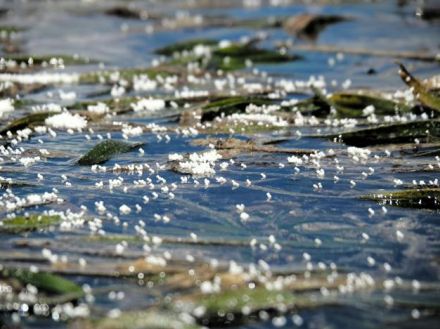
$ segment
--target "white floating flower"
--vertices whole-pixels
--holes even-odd
[[[9,99],[4,99],[0,100],[0,117],[1,117],[6,113],[14,111],[14,102],[13,100],[8,98]]]
[[[105,103],[99,102],[95,105],[89,105],[87,108],[88,112],[90,112],[94,114],[104,114],[109,112],[109,108]]]
[[[126,206],[128,205],[122,204],[124,205],[120,206],[119,210],[122,215],[126,215],[130,213],[131,211],[130,207]]]

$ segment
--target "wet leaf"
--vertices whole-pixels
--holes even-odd
[[[190,127],[194,126],[200,122],[202,116],[202,112],[200,108],[195,110],[191,109],[188,110],[186,110],[182,111],[179,117],[179,126],[186,127]]]
[[[61,220],[60,216],[56,215],[43,215],[33,214],[29,216],[18,216],[14,218],[9,219],[5,219],[0,222],[0,231],[15,232],[20,232],[36,230],[46,228],[56,224],[60,222]]]
[[[343,16],[335,15],[327,15],[305,14],[302,14],[291,17],[284,22],[283,26],[285,30],[289,33],[297,36],[306,38],[315,39],[318,35],[326,26],[347,20],[347,18]]]
[[[421,4],[417,9],[417,16],[418,16],[422,19],[430,21],[435,21],[439,19],[440,19],[440,9],[437,3],[437,7],[435,1],[429,2],[429,1]]]
[[[19,268],[0,268],[0,277],[7,278],[14,278],[20,281],[23,285],[29,284],[33,285],[40,290],[48,293],[61,295],[68,294],[77,298],[79,298],[84,295],[82,288],[73,282],[62,277],[57,275],[44,272],[32,272],[28,270]]]
[[[311,97],[300,101],[299,101],[292,106],[282,106],[280,111],[285,112],[295,112],[297,111],[304,115],[308,116],[312,115],[318,117],[325,117],[330,114],[330,107],[329,102],[326,97],[323,99],[319,96],[315,95]]]
[[[440,121],[434,120],[427,121],[418,121],[386,125],[382,125],[375,127],[345,132],[338,134],[324,136],[331,139],[339,139],[346,144],[361,147],[366,146],[397,143],[405,143],[414,142],[415,139],[419,139],[420,142],[425,142],[438,139],[440,136]]]
[[[215,46],[219,43],[218,42],[217,40],[209,39],[193,39],[185,41],[176,43],[159,49],[155,51],[156,53],[161,55],[170,56],[174,54],[175,53],[179,53],[185,51],[189,51],[193,50],[196,46],[200,45],[207,46]]]
[[[395,51],[386,49],[366,48],[353,48],[343,47],[336,45],[329,45],[314,43],[295,44],[293,47],[291,43],[282,42],[278,44],[277,48],[293,48],[297,51],[302,51],[316,53],[316,52],[325,53],[331,53],[335,54],[340,53],[362,56],[382,57],[400,59],[416,60],[426,62],[438,62],[439,60],[438,55],[424,51]]]
[[[266,310],[275,308],[277,304],[292,305],[295,301],[294,295],[288,292],[268,290],[264,288],[260,287],[253,289],[242,287],[243,288],[224,290],[217,293],[207,294],[196,294],[188,296],[183,296],[177,300],[187,303],[193,303],[194,308],[201,306],[207,310],[203,317],[208,318],[216,317],[220,314],[225,314],[229,313],[234,314],[241,314],[244,306],[248,307],[251,314],[260,310]]]
[[[28,187],[35,186],[35,185],[28,182],[3,178],[0,177],[0,188],[2,189],[6,189],[18,187]]]
[[[426,149],[419,151],[415,154],[412,156],[417,157],[433,157],[440,156],[440,145],[437,145],[430,148],[431,149]]]
[[[84,65],[89,64],[96,63],[96,61],[90,59],[77,56],[61,55],[37,55],[39,56],[21,55],[22,54],[14,55],[12,54],[4,58],[6,62],[14,62],[16,65],[3,65],[0,67],[0,71],[4,73],[20,73],[39,70],[48,67],[62,67],[65,65]]]
[[[253,104],[258,106],[275,103],[274,101],[263,97],[253,96],[255,97],[249,96],[244,97],[242,96],[235,96],[237,97],[232,97],[214,100],[213,100],[208,104],[202,107],[202,113],[201,122],[211,121],[220,116],[227,116],[236,113],[241,113],[245,112],[247,105]]]
[[[290,55],[271,50],[258,48],[250,44],[236,44],[222,48],[218,48],[213,51],[212,57],[208,64],[208,69],[219,69],[227,71],[238,70],[246,67],[246,61],[250,61],[254,63],[282,63],[300,59],[300,57],[295,55]]]
[[[238,27],[243,27],[256,29],[281,28],[285,19],[284,17],[267,17],[269,18],[255,19],[251,19],[239,20],[235,21],[231,20],[228,22],[221,24],[217,24],[221,26]]]
[[[102,103],[107,105],[111,111],[120,114],[126,113],[132,111],[131,104],[139,101],[139,97],[128,96],[126,97],[105,99],[99,100],[99,103]],[[67,107],[70,110],[81,110],[86,111],[89,106],[95,106],[98,102],[96,101],[81,101]]]
[[[253,311],[270,308],[281,302],[287,305],[295,303],[295,298],[292,294],[287,292],[273,291],[261,288],[249,289],[245,288],[241,289],[224,291],[217,294],[211,294],[199,302],[206,308],[207,312],[213,314],[218,314],[218,312],[227,313],[240,313],[245,305],[253,310]]]
[[[278,51],[256,48],[252,42],[246,43],[240,43],[232,44],[226,47],[217,47],[218,41],[202,39],[197,39],[175,44],[158,50],[157,53],[169,56],[175,53],[192,50],[198,45],[202,45],[211,47],[211,55],[207,57],[193,54],[175,59],[169,64],[174,65],[185,65],[190,62],[199,62],[201,66],[210,70],[220,70],[229,71],[238,70],[246,67],[247,60],[256,63],[275,63],[286,62],[299,59],[300,56],[285,54]]]
[[[31,84],[26,84],[14,83],[10,85],[3,88],[0,92],[0,97],[9,98],[16,98],[17,95],[24,94],[32,94],[32,93],[44,90],[47,87],[43,85],[35,83]],[[17,108],[34,103],[35,102],[29,99],[25,99],[21,98],[22,99],[14,99],[14,106]]]
[[[139,19],[150,19],[155,17],[155,15],[152,16],[148,11],[139,9],[139,10],[132,9],[127,7],[120,6],[116,6],[105,10],[105,14],[111,16],[120,17],[118,18]]]
[[[411,89],[415,97],[421,104],[434,110],[440,113],[440,96],[431,91],[420,81],[413,76],[411,74],[405,67],[403,64],[400,64],[400,68],[399,73],[402,79]]]
[[[280,148],[272,146],[259,145],[254,142],[250,140],[246,141],[234,138],[223,139],[209,138],[204,139],[199,139],[193,140],[193,144],[199,146],[207,146],[211,144],[215,146],[213,147],[218,150],[236,150],[240,152],[251,152],[272,153],[289,154],[302,155],[306,154],[309,155],[315,152],[314,150],[300,149],[290,149]]]
[[[0,135],[4,135],[9,131],[13,133],[26,128],[31,128],[39,125],[43,125],[46,119],[51,116],[58,113],[54,112],[43,112],[39,113],[32,113],[20,118],[16,119],[12,121],[7,125],[1,128],[0,129]]]
[[[177,314],[169,311],[157,309],[152,309],[145,311],[136,311],[122,312],[118,317],[104,318],[96,321],[88,320],[79,320],[72,323],[70,328],[75,329],[130,329],[134,328],[139,329],[196,329],[201,328],[198,325],[184,322]]]
[[[331,109],[335,110],[338,117],[347,118],[356,118],[367,117],[369,113],[364,113],[364,109],[369,106],[373,106],[375,115],[393,115],[411,112],[411,107],[404,104],[386,98],[378,92],[366,91],[348,91],[336,92],[330,95],[325,95],[317,88],[311,87],[315,94],[313,97],[299,102],[292,107],[304,114],[319,116],[325,116],[331,113]],[[283,111],[289,111],[293,108],[284,108]]]
[[[288,291],[269,290],[263,287],[257,287],[253,289],[245,287],[242,288],[223,290],[217,293],[205,294],[196,294],[182,297],[177,299],[178,303],[182,304],[185,311],[192,311],[198,308],[204,310],[204,314],[198,317],[201,324],[212,326],[243,323],[249,321],[249,317],[254,315],[261,311],[265,311],[275,313],[283,313],[295,308],[310,307],[329,303],[326,301],[314,301],[308,296],[300,295],[298,296]]]
[[[246,122],[240,122],[225,120],[215,120],[211,125],[200,130],[207,134],[229,134],[234,133],[247,135],[251,135],[261,133],[266,133],[282,129],[286,127],[275,126],[270,124],[265,124],[261,125],[254,121]]]
[[[17,27],[18,26],[6,25],[2,25],[4,26],[0,26],[0,41],[4,37],[8,38],[11,34],[23,31],[23,28]]]
[[[363,113],[363,111],[366,107],[372,105],[375,109],[374,113],[378,115],[392,115],[409,112],[411,108],[404,104],[387,99],[377,94],[359,91],[354,91],[352,92],[341,92],[333,93],[329,98],[335,107],[338,114],[342,117],[363,117],[368,116]]]
[[[155,78],[158,76],[167,77],[167,76],[179,74],[179,71],[172,67],[160,67],[152,68],[150,67],[144,68],[128,68],[116,70],[111,70],[90,72],[81,74],[78,81],[82,84],[95,84],[99,83],[106,84],[113,84],[119,80],[126,80],[130,85],[134,76],[143,75],[147,75],[151,79]]]
[[[125,142],[112,140],[106,140],[96,145],[88,152],[78,160],[78,165],[89,165],[100,164],[104,163],[109,160],[114,156],[122,153],[126,153],[131,151],[136,148],[143,144],[130,144]]]
[[[62,55],[24,55],[18,54],[20,55],[10,55],[4,58],[6,60],[10,60],[15,61],[19,65],[33,63],[30,65],[37,65],[39,66],[45,64],[49,65],[52,61],[56,61],[59,65],[61,63],[65,65],[72,65],[91,64],[97,61],[91,59],[78,56]]]
[[[199,238],[196,240],[189,238],[181,237],[165,236],[157,235],[161,240],[163,244],[186,244],[193,245],[216,246],[240,246],[245,247],[249,246],[249,239],[245,240],[213,238]],[[143,243],[144,241],[141,237],[126,235],[110,235],[100,236],[96,235],[96,236],[87,237],[87,241],[113,243],[118,243],[123,241]]]
[[[408,208],[429,209],[440,209],[440,188],[432,188],[428,188],[410,189],[406,190],[376,193],[362,197],[362,199],[367,200],[377,201],[381,203],[381,204],[395,206]]]

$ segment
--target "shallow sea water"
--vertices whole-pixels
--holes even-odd
[[[81,206],[87,207],[84,218],[102,217],[102,229],[109,234],[137,235],[133,226],[140,220],[145,221],[147,234],[187,238],[194,232],[201,239],[221,239],[233,241],[267,240],[273,234],[282,250],[251,248],[247,245],[164,245],[152,248],[155,254],[170,250],[175,257],[184,259],[188,254],[202,260],[214,258],[225,264],[232,260],[243,265],[263,260],[275,268],[287,271],[305,271],[304,253],[310,254],[313,265],[335,263],[341,271],[367,273],[376,279],[395,278],[438,284],[440,274],[439,211],[387,207],[386,215],[377,203],[358,199],[363,195],[394,188],[394,179],[401,179],[406,185],[414,181],[438,179],[438,173],[409,172],[401,173],[392,170],[401,163],[416,167],[422,163],[436,163],[433,159],[409,160],[396,152],[387,158],[381,150],[372,153],[382,156],[378,161],[372,157],[365,163],[355,163],[346,155],[346,145],[308,136],[336,130],[328,127],[293,127],[257,135],[221,134],[216,137],[286,139],[280,147],[322,150],[334,149],[345,171],[338,173],[333,158],[324,158],[320,161],[326,177],[317,177],[316,168],[305,166],[297,174],[284,154],[239,154],[225,171],[217,170],[217,174],[226,178],[227,183],[219,184],[211,176],[209,187],[201,177],[197,186],[191,177],[187,183],[181,183],[182,175],[163,168],[153,174],[93,173],[88,166],[76,166],[75,161],[110,131],[96,125],[93,133],[57,131],[57,138],[44,134],[19,143],[24,150],[34,150],[43,147],[55,155],[26,168],[12,159],[2,159],[0,176],[35,184],[11,189],[19,197],[56,190],[64,202],[18,211],[19,214],[49,210],[81,212]],[[19,25],[27,29],[17,35],[25,54],[77,54],[102,61],[106,68],[142,67],[151,65],[155,49],[186,39],[205,38],[236,40],[263,31],[269,35],[263,46],[273,45],[275,40],[286,40],[292,37],[281,29],[256,30],[247,28],[205,27],[178,28],[147,34],[144,29],[150,22],[103,15],[104,8],[130,3],[137,7],[173,16],[176,10],[205,17],[222,15],[237,19],[285,16],[306,12],[350,16],[352,20],[329,26],[312,42],[343,47],[398,51],[439,52],[439,20],[425,21],[415,16],[417,0],[399,8],[396,1],[348,1],[299,3],[295,2],[281,6],[273,6],[263,1],[259,7],[243,7],[241,1],[214,1],[206,6],[198,6],[196,1],[3,1],[0,6],[11,9],[7,16],[0,18],[1,25]],[[437,305],[436,311],[418,319],[411,317],[412,309],[399,305],[387,306],[383,298],[394,293],[380,290],[375,292],[363,291],[341,296],[339,304],[298,310],[306,328],[435,328],[439,323],[439,291],[402,292],[404,300],[430,300]],[[335,54],[301,51],[291,52],[304,56],[302,60],[280,64],[256,64],[257,68],[275,79],[308,80],[311,75],[323,76],[328,83],[335,79],[337,86],[328,85],[329,91],[340,90],[343,82],[350,78],[352,88],[392,91],[405,88],[398,75],[394,58],[346,54],[332,66],[328,62]],[[9,256],[20,253],[41,258],[41,249],[46,248],[75,262],[82,257],[90,264],[120,262],[145,256],[141,243],[130,243],[122,256],[114,253],[116,243],[104,245],[83,239],[91,235],[88,225],[65,231],[56,226],[48,230],[18,234],[0,233],[0,264],[27,266],[39,263],[28,260],[18,261]],[[158,300],[147,288],[138,286],[134,280],[72,275],[71,280],[96,288],[95,301],[89,305],[93,315],[102,315],[116,308],[123,310],[143,309]],[[147,163],[153,167],[166,164],[170,153],[196,152],[207,148],[190,145],[192,139],[206,136],[187,137],[169,132],[170,141],[148,132],[128,140],[143,143],[144,155],[135,150],[109,160],[105,166]],[[28,100],[69,105],[69,101],[59,100],[57,90],[76,91],[76,101],[104,99],[110,95],[89,97],[91,92],[106,90],[103,86],[79,85],[61,85],[23,96]],[[62,328],[70,324],[26,315],[15,323],[10,313],[0,314],[0,325],[22,328]],[[138,124],[156,123],[171,127],[177,125],[167,117],[176,111],[158,114],[130,114],[118,116],[116,121]],[[439,63],[403,60],[416,76],[423,78],[440,74]],[[177,183],[174,200],[163,193],[156,175],[163,177],[168,184]],[[94,202],[104,200],[107,211],[119,217],[120,223],[107,219],[96,211]],[[273,320],[248,322],[236,328],[276,328]],[[66,66],[65,72],[93,71],[99,68],[98,63],[84,66]],[[152,190],[135,185],[133,181],[150,176],[156,186]],[[236,210],[236,204],[245,204],[250,219],[243,224]],[[0,119],[4,123],[29,111],[25,106]],[[125,291],[123,300],[109,300],[108,290]],[[110,191],[107,181],[119,177],[123,178],[123,185]],[[125,204],[132,209],[130,215],[119,214],[119,207]],[[141,95],[172,95],[173,91],[160,90]],[[165,215],[172,220],[168,223],[155,220],[154,214]],[[123,140],[120,130],[111,132],[112,139]],[[285,328],[295,327],[289,312]],[[72,186],[67,186],[60,175],[65,175]],[[365,74],[371,67],[378,73],[372,75]],[[151,197],[148,205],[143,202],[143,195]],[[384,262],[391,266],[391,272],[384,271]],[[107,184],[101,189],[94,185],[101,181]],[[372,167],[375,174],[362,177]],[[397,239],[396,231],[402,232],[405,238]],[[37,173],[45,176],[43,181],[37,181]],[[363,241],[361,233],[368,233],[369,239]],[[312,187],[322,182],[321,191]],[[134,211],[137,204],[142,206],[141,212]],[[335,184],[333,176],[338,175],[341,179]],[[306,97],[300,94],[288,96],[294,98]],[[369,264],[368,257],[373,257],[375,264]],[[247,178],[252,181],[251,187],[245,184]],[[3,207],[1,217],[9,214]],[[320,239],[323,243],[318,247],[315,239]],[[158,199],[153,199],[152,192],[158,193]],[[234,188],[232,179],[240,184]],[[376,213],[369,215],[369,207]],[[318,291],[315,298],[323,298]]]

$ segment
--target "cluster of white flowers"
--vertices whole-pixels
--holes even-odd
[[[62,111],[62,107],[58,104],[52,103],[46,103],[48,104],[36,105],[32,106],[31,108],[32,112],[37,112],[35,113],[44,112],[60,112]]]
[[[120,97],[125,94],[126,90],[124,86],[121,86],[117,84],[114,84],[112,88],[110,93],[112,97],[116,98],[119,97]]]
[[[215,169],[214,169],[216,161],[223,157],[215,150],[210,150],[210,151],[199,153],[194,153],[190,154],[188,160],[179,162],[179,166],[185,171],[193,175],[198,176],[202,176],[211,175],[215,174]]]
[[[9,81],[4,82],[0,83],[0,91],[3,91],[8,89],[12,87],[13,87],[14,84]]]
[[[180,161],[184,159],[183,155],[177,153],[173,153],[168,155],[168,159],[171,161]]]
[[[19,160],[21,164],[25,166],[26,167],[30,166],[35,163],[42,160],[41,159],[39,156],[35,156],[37,157],[24,157]]]
[[[261,113],[266,114],[275,113],[273,112],[279,111],[281,107],[280,106],[275,104],[267,105],[263,105],[259,106],[254,104],[249,104],[246,108],[245,112],[249,114]]]
[[[203,56],[207,56],[207,57],[211,55],[211,49],[210,47],[205,45],[199,44],[200,45],[196,45],[193,49],[193,53],[197,56],[199,57]]]
[[[143,131],[142,127],[138,126],[136,127],[128,126],[129,125],[122,127],[122,131],[124,138],[139,136],[143,133]]]
[[[257,113],[253,114],[243,113],[235,113],[227,117],[227,120],[239,123],[255,123],[260,126],[267,125],[280,127],[284,127],[288,126],[288,122],[279,117],[267,114],[261,114]]]
[[[294,120],[295,126],[301,126],[310,125],[314,126],[315,125],[319,125],[319,120],[314,116],[307,117],[302,115],[299,111],[295,113],[295,117]]]
[[[328,118],[324,120],[324,123],[329,126],[336,127],[354,128],[358,123],[358,120],[354,118],[340,118],[342,119],[335,118],[329,119],[331,118]]]
[[[368,106],[364,108],[362,112],[364,116],[368,116],[375,113],[375,109],[374,105],[368,105]]]
[[[399,90],[395,92],[392,96],[392,98],[399,100],[403,100],[405,102],[410,104],[414,104],[415,98],[413,92],[411,88],[409,88],[402,91]]]
[[[158,84],[157,81],[149,79],[150,78],[146,75],[141,75],[137,76],[133,76],[133,89],[136,91],[151,91],[156,89]]]
[[[132,108],[135,112],[142,111],[149,111],[154,112],[159,111],[165,108],[166,104],[164,100],[160,99],[144,98],[146,99],[142,99],[135,103],[130,104]]]
[[[286,92],[290,93],[298,91],[305,90],[313,86],[320,89],[324,89],[326,86],[326,82],[323,76],[320,76],[316,77],[312,75],[307,81],[297,80],[293,80],[295,81],[283,79],[275,82],[275,86],[279,88],[280,88]]]
[[[62,202],[62,198],[61,200],[56,193],[50,192],[46,192],[42,194],[30,194],[22,198],[15,196],[10,200],[0,200],[0,207],[4,207],[8,212],[14,211],[21,208],[32,206],[40,205],[53,202]]]
[[[288,162],[294,164],[296,166],[302,165],[303,163],[303,159],[294,155],[291,156],[287,158]]]
[[[77,96],[76,92],[72,91],[65,92],[64,90],[59,90],[58,93],[59,98],[62,100],[75,100]]]
[[[366,161],[371,153],[371,152],[369,149],[361,148],[351,146],[347,148],[347,152],[350,158],[354,160],[355,162]]]
[[[157,133],[161,132],[165,132],[167,131],[167,127],[159,125],[153,122],[153,123],[146,124],[148,125],[145,127],[153,132]]]
[[[185,89],[180,91],[176,90],[175,93],[175,97],[178,98],[191,98],[204,97],[209,95],[209,92],[205,90],[193,90]]]
[[[244,90],[245,90],[249,93],[261,93],[263,92],[265,88],[264,88],[263,84],[254,82],[255,83],[245,83],[243,86]]]
[[[94,114],[98,114],[98,115],[107,113],[109,112],[109,108],[106,103],[99,102],[95,105],[89,105],[87,108],[88,112],[90,112]]]
[[[48,126],[59,129],[82,129],[86,127],[87,123],[86,119],[77,114],[73,115],[68,112],[64,112],[50,117],[45,120],[45,124]]]

